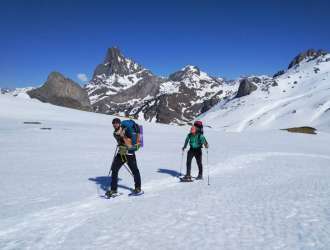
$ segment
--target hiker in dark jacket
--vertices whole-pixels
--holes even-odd
[[[182,149],[184,151],[188,144],[189,142],[190,148],[187,154],[187,159],[186,164],[187,170],[186,175],[182,178],[187,181],[191,180],[191,163],[194,156],[196,159],[199,171],[198,175],[195,180],[202,179],[203,179],[203,175],[202,156],[202,149],[203,145],[207,148],[209,147],[208,143],[206,139],[202,133],[198,132],[198,131],[197,127],[193,126],[192,127],[190,132],[187,136],[184,145]]]
[[[115,118],[112,122],[114,129],[113,135],[117,142],[118,148],[118,152],[115,157],[112,164],[111,168],[112,172],[111,181],[111,190],[107,191],[106,195],[110,197],[117,193],[118,179],[118,173],[123,164],[127,163],[127,164],[133,175],[135,186],[133,193],[141,193],[141,179],[139,170],[137,166],[136,158],[135,153],[139,146],[136,141],[136,139],[133,135],[133,131],[131,131],[131,128],[127,128],[123,126],[119,118]]]

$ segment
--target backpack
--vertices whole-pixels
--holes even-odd
[[[125,120],[121,122],[121,126],[126,129],[129,129],[132,134],[132,138],[131,138],[133,146],[134,145],[139,144],[141,148],[142,146],[143,148],[143,129],[142,125],[138,125],[134,120]]]
[[[197,131],[198,133],[203,134],[203,125],[202,121],[196,121],[195,120],[194,125],[197,129]]]

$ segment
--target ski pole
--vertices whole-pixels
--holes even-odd
[[[207,164],[208,178],[208,185],[210,185],[209,171],[208,157],[208,149],[206,150],[207,154]]]

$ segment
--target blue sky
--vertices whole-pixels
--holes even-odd
[[[0,5],[0,87],[12,87],[35,86],[43,83],[51,71],[58,71],[77,82],[82,83],[78,78],[78,74],[86,74],[90,79],[97,64],[102,62],[108,47],[117,46],[122,50],[123,54],[135,60],[158,75],[166,76],[188,64],[196,65],[211,75],[234,79],[241,75],[256,74],[272,74],[288,65],[290,61],[296,54],[309,48],[324,49],[330,51],[330,5],[329,1],[311,0],[299,1],[294,0],[254,1],[215,1],[209,0],[155,1],[114,1],[42,0],[1,0]]]

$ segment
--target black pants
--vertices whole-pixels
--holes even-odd
[[[138,169],[135,155],[126,155],[127,161],[126,161],[125,157],[121,157],[120,154],[117,154],[114,160],[111,168],[112,170],[111,190],[117,191],[118,179],[118,173],[123,164],[127,162],[127,164],[133,175],[135,184],[135,188],[141,188],[141,179],[139,169]]]
[[[187,171],[186,175],[191,175],[191,164],[193,157],[195,157],[198,167],[199,171],[199,175],[201,175],[203,174],[202,157],[202,150],[201,148],[195,149],[191,148],[188,150],[187,157],[186,165],[187,167]]]

